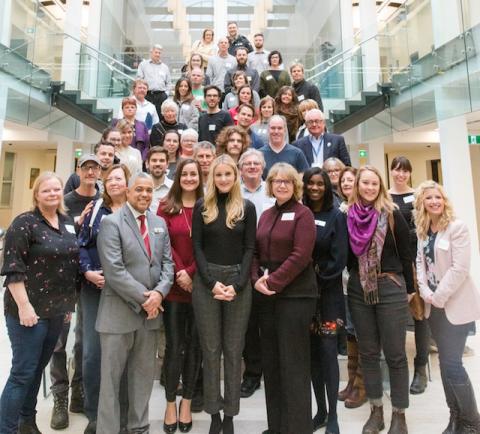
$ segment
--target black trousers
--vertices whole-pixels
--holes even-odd
[[[166,384],[165,382],[166,401],[173,402],[176,400],[176,392],[181,374],[182,380],[183,399],[192,399],[196,381],[201,363],[201,351],[194,316],[193,308],[191,303],[183,303],[165,300],[164,307],[163,319],[165,327],[166,343],[164,364]]]
[[[383,395],[383,385],[380,364],[380,356],[383,349],[388,367],[391,389],[392,406],[401,409],[407,408],[409,404],[409,389],[408,366],[405,348],[406,331],[409,314],[406,289],[403,276],[398,276],[402,281],[401,287],[387,277],[378,278],[379,298],[379,303],[372,305],[365,304],[363,290],[360,283],[358,271],[352,271],[349,278],[348,287],[349,306],[355,328],[364,377],[366,391],[368,399],[380,399]]]
[[[161,107],[162,103],[169,97],[165,91],[148,91],[146,96],[145,99],[152,103],[155,107],[157,111],[158,116],[161,117]]]
[[[310,335],[309,328],[312,317],[315,311],[316,299],[312,298],[280,298],[276,296],[263,296],[260,305],[260,328],[262,351],[262,361],[264,376],[268,426],[269,430],[279,432],[283,434],[312,434],[313,430],[311,408],[310,367]]]
[[[249,379],[260,382],[262,375],[262,367],[261,348],[259,318],[259,297],[259,293],[255,291],[252,298],[252,306],[247,331],[245,337],[245,345],[243,353],[243,357],[245,366],[245,370],[243,374],[243,379]]]

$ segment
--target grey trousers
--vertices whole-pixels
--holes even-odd
[[[225,415],[234,416],[239,413],[242,360],[242,355],[251,306],[252,296],[252,290],[249,283],[238,293],[234,300],[230,302],[213,299],[212,288],[207,288],[197,273],[193,283],[192,300],[203,356],[204,410],[210,414],[215,414],[223,409]],[[240,265],[225,266],[213,264],[209,264],[209,270],[214,279],[223,283],[228,284],[236,279],[240,270]],[[220,385],[221,378],[220,373],[222,352],[224,359],[224,399],[222,399]]]
[[[404,409],[409,406],[409,387],[408,366],[405,347],[407,322],[410,314],[408,308],[407,295],[403,276],[397,275],[402,282],[401,288],[389,278],[383,277],[378,279],[379,297],[379,303],[372,305],[367,305],[364,301],[364,296],[357,271],[352,271],[349,278],[348,287],[348,296],[349,306],[355,328],[364,377],[366,391],[368,399],[378,399],[383,397],[383,387],[380,360],[381,350],[383,349],[389,372],[392,404],[395,408]]]
[[[129,432],[145,433],[149,430],[148,407],[153,386],[155,367],[155,361],[157,345],[157,330],[149,330],[142,328],[130,333],[120,334],[100,333],[101,355],[101,379],[97,423],[97,434],[117,434],[120,430],[120,409],[119,396],[121,379],[126,365],[128,376],[128,397],[129,403],[127,428]]]

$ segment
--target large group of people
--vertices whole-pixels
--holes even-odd
[[[327,434],[340,434],[336,402],[344,400],[346,408],[356,408],[369,401],[371,411],[361,434],[377,434],[384,429],[382,351],[388,368],[392,406],[389,434],[407,434],[408,395],[425,392],[430,332],[438,347],[441,377],[451,418],[444,434],[480,433],[480,419],[471,382],[461,362],[466,340],[480,314],[480,294],[470,275],[470,240],[467,228],[456,216],[442,186],[426,180],[415,191],[410,185],[412,166],[406,157],[396,157],[391,164],[392,187],[388,190],[379,170],[371,165],[353,168],[344,137],[327,131],[319,89],[305,80],[303,65],[296,63],[285,70],[280,51],[265,51],[263,34],[254,35],[253,46],[232,21],[215,50],[213,30],[207,28],[194,44],[182,76],[171,92],[169,67],[161,61],[162,47],[153,46],[150,59],[141,61],[131,97],[124,98],[112,126],[105,130],[93,153],[82,156],[65,186],[54,172],[44,172],[34,181],[32,210],[16,216],[6,234],[4,263],[6,324],[13,354],[11,370],[0,399],[0,434],[38,434],[36,404],[43,371],[51,359],[53,406],[51,428],[68,428],[69,387],[71,412],[84,412],[89,421],[84,434],[149,433],[149,399],[157,373],[158,335],[163,320],[166,344],[161,376],[166,402],[163,426],[164,433],[189,432],[194,424],[192,413],[202,409],[212,417],[208,434],[232,434],[241,399],[251,396],[264,380],[267,419],[264,434],[310,434],[325,425]],[[72,314],[76,310],[75,343],[75,374],[69,384],[65,350]],[[338,342],[347,333],[348,384],[339,391]],[[416,350],[414,375],[410,387],[405,338],[409,323],[414,324]],[[312,385],[318,412],[312,416]]]

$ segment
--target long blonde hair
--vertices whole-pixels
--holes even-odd
[[[414,212],[415,225],[418,238],[423,240],[427,238],[431,223],[431,219],[424,205],[424,201],[427,189],[435,189],[439,191],[444,201],[444,209],[438,223],[438,229],[441,231],[445,230],[450,223],[455,220],[455,216],[452,205],[445,192],[442,186],[433,180],[428,180],[421,183],[415,191]]]
[[[33,186],[33,196],[32,200],[34,209],[38,207],[38,201],[36,197],[39,191],[41,184],[51,179],[57,179],[60,183],[62,190],[62,198],[57,209],[58,212],[63,215],[66,215],[66,208],[64,202],[63,196],[63,192],[64,184],[62,180],[56,173],[49,171],[45,171],[40,174],[35,180]]]
[[[218,157],[212,162],[207,180],[207,184],[202,214],[205,225],[217,220],[218,214],[218,194],[215,182],[215,172],[218,166],[222,164],[229,166],[234,171],[235,179],[234,183],[228,195],[226,203],[226,224],[228,228],[233,229],[236,223],[244,218],[244,202],[241,193],[241,189],[238,170],[234,161],[228,154],[223,154]]]
[[[370,165],[366,165],[361,167],[358,171],[356,175],[355,182],[352,194],[348,202],[349,206],[353,205],[355,203],[361,202],[361,199],[358,188],[360,179],[363,172],[367,171],[371,171],[378,177],[380,186],[379,193],[373,205],[376,210],[380,212],[386,212],[390,214],[397,208],[388,192],[386,188],[382,177],[378,169]]]

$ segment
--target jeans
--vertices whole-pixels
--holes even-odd
[[[406,332],[409,314],[406,289],[403,276],[397,275],[402,282],[401,288],[388,277],[378,278],[379,303],[371,305],[365,303],[363,290],[360,283],[358,271],[353,270],[349,277],[348,290],[349,305],[356,332],[367,397],[371,399],[382,399],[383,392],[382,375],[380,365],[380,355],[383,348],[389,372],[391,391],[392,406],[401,409],[407,408],[409,403],[409,389],[408,366],[405,348]]]
[[[191,303],[183,303],[165,300],[163,318],[165,327],[166,343],[164,363],[165,375],[165,384],[166,400],[169,402],[175,402],[177,388],[181,375],[182,381],[183,398],[188,399],[192,399],[199,370],[201,361],[201,352],[193,310]]]
[[[69,383],[67,364],[66,346],[70,327],[70,322],[63,324],[62,330],[52,356],[50,366],[50,374],[52,383],[51,390],[54,394],[68,393]],[[75,341],[73,349],[74,363],[74,374],[71,383],[72,386],[77,385],[82,383],[82,315],[81,302],[78,302],[76,312]]]
[[[245,335],[251,308],[252,290],[249,283],[243,288],[232,301],[222,301],[214,299],[210,288],[206,287],[197,272],[194,279],[192,299],[203,357],[204,395],[204,411],[210,414],[217,414],[222,408],[226,416],[235,416],[239,413],[242,360],[242,352],[244,347]],[[230,265],[226,266],[208,263],[209,271],[214,279],[221,282],[234,281],[240,270],[240,265]],[[220,388],[220,381],[221,358],[222,352],[224,357],[224,399],[222,400]]]
[[[437,343],[441,376],[444,383],[447,381],[453,384],[465,384],[469,378],[463,365],[462,358],[468,332],[471,330],[471,324],[454,325],[449,322],[444,309],[440,309],[432,306],[430,316],[428,320],[433,337]]]
[[[12,349],[12,365],[9,376],[0,399],[0,434],[16,434],[19,420],[30,420],[35,419],[37,398],[42,378],[42,374],[52,355],[56,343],[60,334],[64,320],[63,315],[47,319],[40,319],[34,327],[27,327],[20,325],[19,318],[6,314],[6,325]]]
[[[430,346],[430,329],[428,321],[425,319],[421,320],[414,320],[414,330],[416,351],[416,355],[414,361],[414,367],[422,367],[427,365],[428,361],[429,352]]]
[[[93,421],[97,419],[97,415],[100,385],[101,357],[101,350],[99,333],[95,329],[96,322],[101,291],[83,284],[80,297],[82,308],[83,325],[82,329],[83,335],[83,359],[82,363],[84,396],[84,411],[89,421]]]

